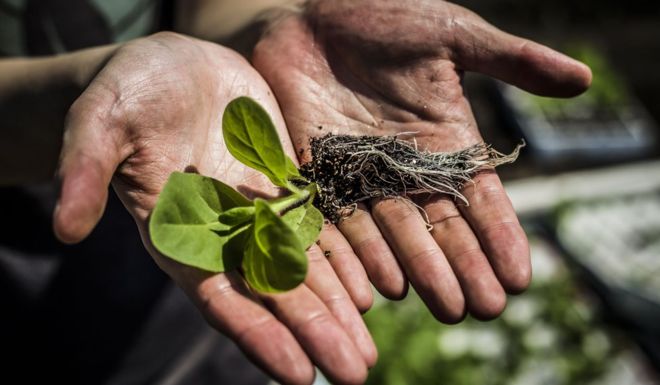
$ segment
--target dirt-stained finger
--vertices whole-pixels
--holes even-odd
[[[288,327],[307,354],[332,383],[345,384],[361,384],[367,379],[367,364],[352,339],[341,324],[316,294],[307,285],[303,284],[292,290],[278,294],[261,295],[262,300],[281,322]]]
[[[465,317],[465,301],[459,283],[442,251],[427,229],[426,224],[418,209],[409,200],[402,198],[375,200],[372,210],[375,219],[384,235],[396,253],[412,285],[437,319],[447,323],[457,323]]]
[[[466,184],[463,193],[469,202],[469,206],[459,205],[461,211],[467,219],[478,238],[500,282],[506,291],[510,293],[518,293],[526,289],[531,279],[531,268],[529,247],[526,236],[519,222],[515,212],[497,174],[493,170],[481,171],[475,178],[474,176],[473,183]]]
[[[429,220],[433,227],[431,234],[445,254],[461,286],[469,312],[476,318],[485,320],[493,318],[501,314],[506,304],[506,295],[495,275],[491,266],[483,252],[478,239],[450,197],[435,194],[424,198],[417,201],[427,213]]]
[[[364,322],[358,310],[347,292],[334,272],[327,258],[319,247],[314,246],[306,253],[309,257],[309,268],[305,283],[325,304],[351,338],[356,346],[360,351],[367,365],[371,368],[377,361],[377,350]]]
[[[349,217],[342,219],[337,226],[350,244],[362,263],[372,283],[382,295],[390,299],[399,299],[404,298],[407,292],[408,282],[406,277],[394,254],[365,205],[359,204],[354,213]]]
[[[370,283],[365,269],[348,242],[335,226],[326,222],[320,236],[318,244],[323,251],[324,255],[353,301],[360,312],[366,312],[371,306],[373,302],[373,295]]]
[[[164,267],[184,290],[199,309],[209,324],[235,341],[242,351],[254,362],[280,382],[295,384],[308,384],[313,381],[315,374],[313,365],[304,350],[289,329],[281,322],[248,290],[239,274],[235,272],[224,274],[211,274],[197,269],[186,267],[163,257],[159,264]]]

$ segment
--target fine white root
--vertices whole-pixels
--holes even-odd
[[[495,150],[491,146],[484,143],[477,144],[455,152],[431,152],[418,149],[416,142],[405,141],[398,137],[328,135],[312,139],[311,143],[313,160],[302,167],[301,171],[305,177],[318,184],[320,192],[316,204],[332,222],[336,222],[343,216],[337,213],[345,212],[348,207],[356,203],[378,197],[384,198],[425,193],[434,193],[447,194],[465,203],[470,204],[461,192],[466,183],[471,182],[474,174],[481,170],[492,168],[515,161],[524,143],[517,146],[511,154],[504,154]]]

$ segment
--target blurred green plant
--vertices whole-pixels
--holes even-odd
[[[593,307],[585,298],[581,297],[566,268],[558,259],[541,248],[533,253],[535,277],[529,291],[523,296],[510,298],[508,308],[499,319],[486,323],[469,318],[459,325],[450,326],[439,324],[428,312],[419,298],[413,293],[403,302],[395,303],[378,301],[375,307],[365,315],[366,322],[380,352],[379,362],[370,372],[368,385],[435,385],[440,384],[463,385],[530,385],[541,384],[572,385],[592,383],[606,372],[610,361],[620,349],[617,344],[595,319]],[[531,244],[538,244],[538,240],[531,238]]]
[[[567,114],[572,115],[589,115],[605,109],[618,109],[629,105],[629,91],[625,82],[616,72],[601,51],[592,45],[587,43],[576,42],[566,46],[564,50],[566,54],[586,64],[591,68],[593,76],[590,88],[583,94],[575,98],[563,99],[544,97],[530,94],[531,99],[549,118],[556,119],[560,118]]]

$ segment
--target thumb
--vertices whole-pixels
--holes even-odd
[[[464,70],[480,72],[499,79],[533,93],[546,96],[561,97],[575,96],[585,91],[591,84],[592,75],[588,66],[567,56],[542,45],[504,32],[491,25],[472,12],[463,10],[464,20],[454,23],[454,37],[451,48],[453,60]]]
[[[89,235],[102,216],[106,204],[109,184],[116,169],[124,158],[121,154],[122,142],[118,126],[112,126],[109,104],[105,104],[96,98],[88,98],[84,93],[74,104],[69,111],[65,124],[63,145],[60,157],[60,164],[58,175],[61,182],[60,195],[54,212],[53,225],[56,236],[65,243],[77,243]]]

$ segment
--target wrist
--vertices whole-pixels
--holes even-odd
[[[80,95],[109,58],[116,47],[106,46],[51,57],[7,59],[0,62],[0,113],[5,123],[0,129],[0,185],[17,184],[46,180],[52,178],[57,162],[62,141],[64,119],[69,108],[76,98]]]
[[[56,62],[54,66],[55,70],[60,72],[60,77],[67,86],[77,90],[79,94],[83,92],[112,56],[120,45],[109,45],[107,46],[96,47],[62,55],[55,58]]]
[[[264,31],[274,22],[284,15],[302,11],[306,0],[254,0],[238,6],[235,2],[225,1],[208,2],[196,7],[187,7],[186,12],[180,12],[181,16],[176,24],[177,30],[188,35],[202,39],[212,41],[231,48],[248,57]]]

